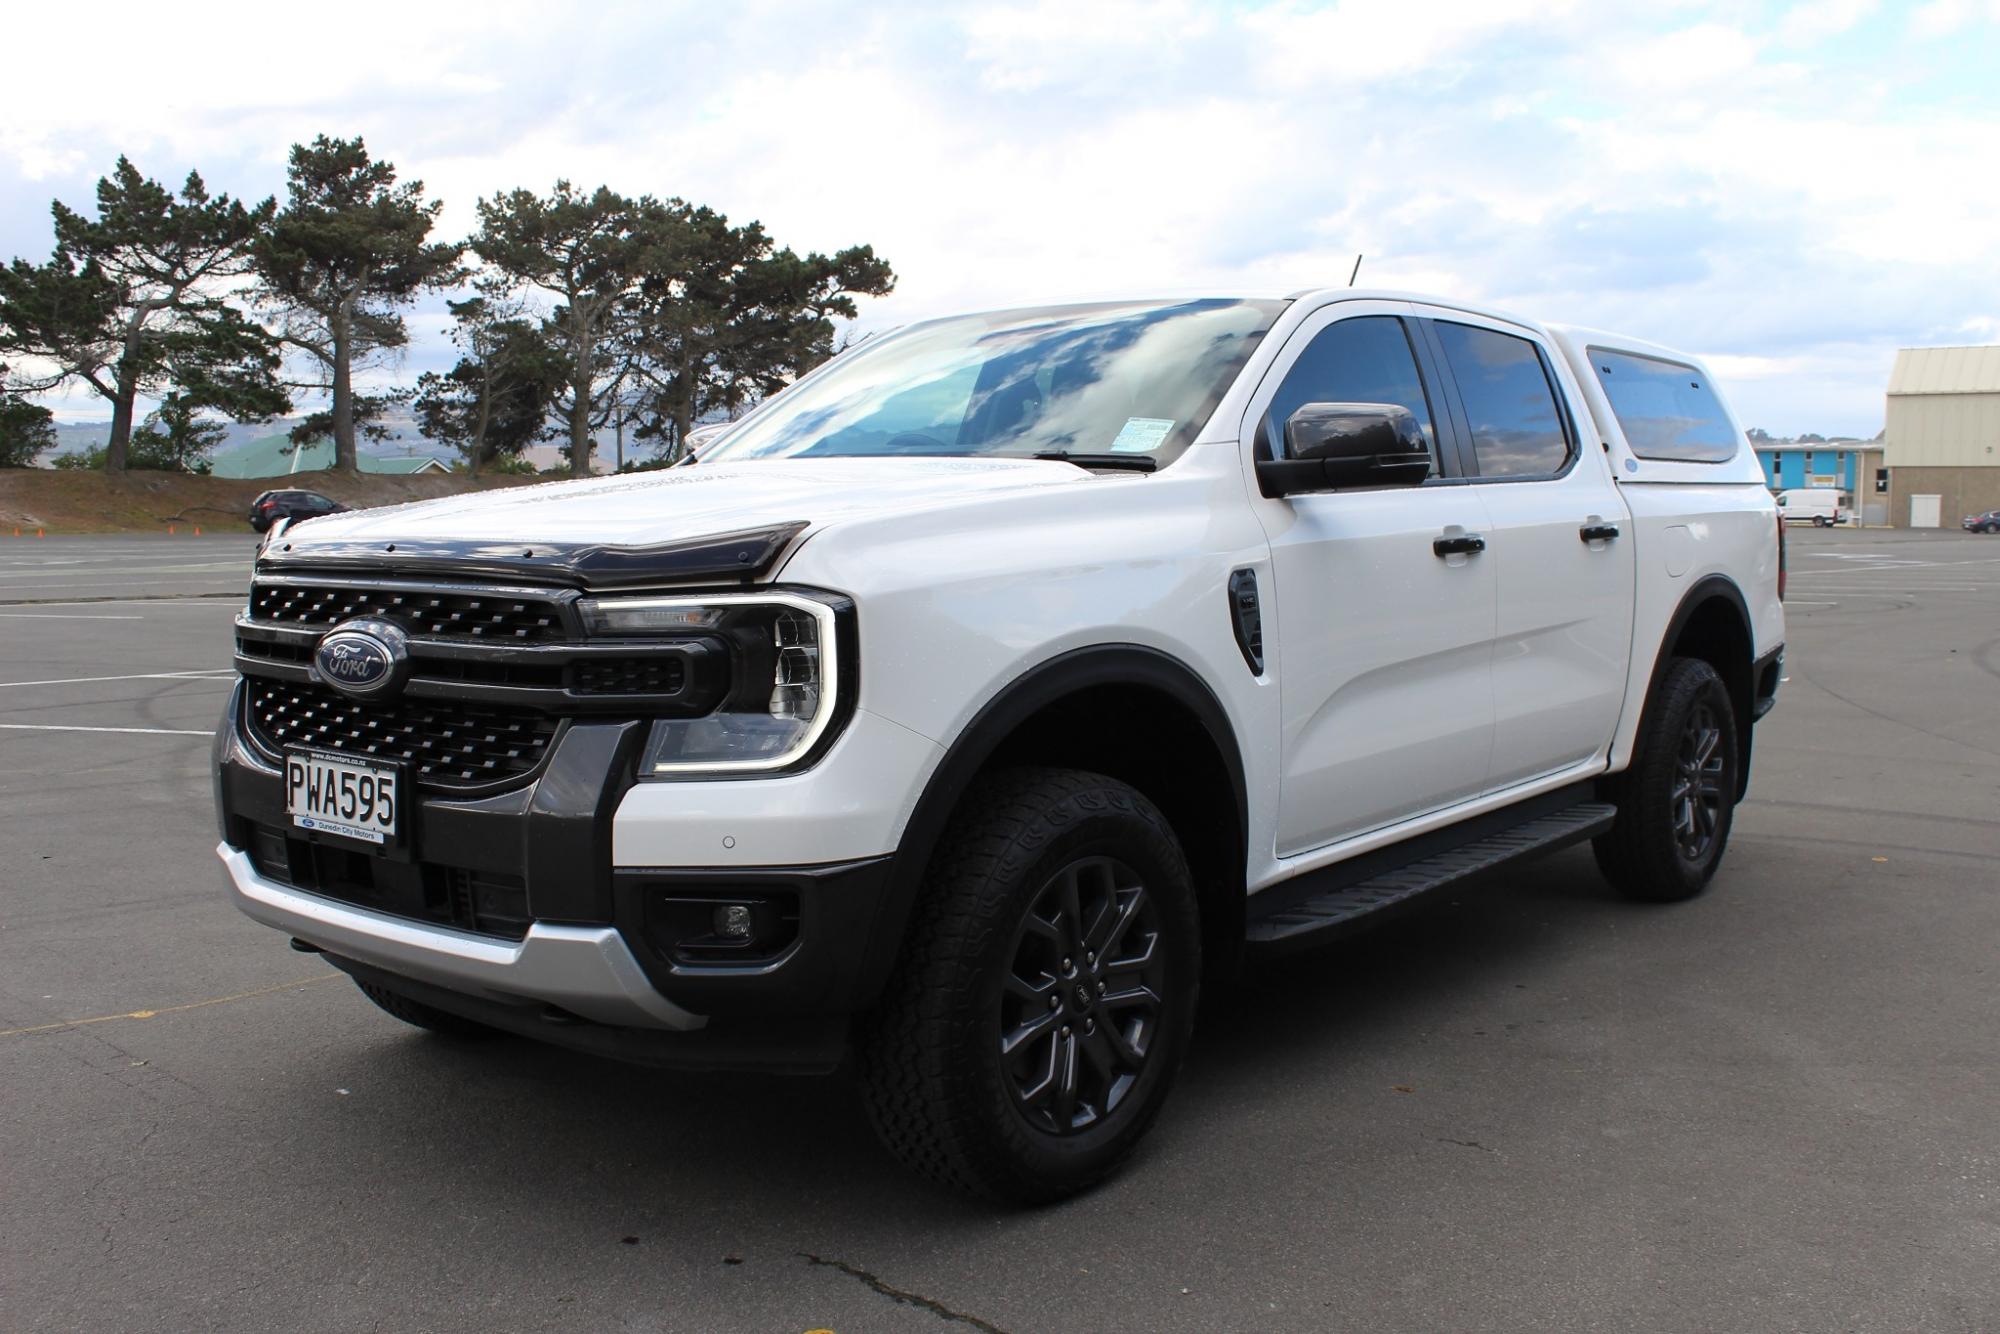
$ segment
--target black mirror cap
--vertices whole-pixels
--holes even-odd
[[[1308,403],[1295,410],[1284,424],[1288,458],[1256,462],[1260,490],[1273,499],[1290,494],[1355,488],[1421,485],[1432,473],[1432,459],[1426,440],[1412,413],[1401,405],[1370,403]]]

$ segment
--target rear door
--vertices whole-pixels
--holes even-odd
[[[1629,517],[1598,441],[1580,434],[1587,421],[1570,408],[1582,400],[1566,387],[1568,373],[1536,331],[1509,322],[1451,311],[1426,309],[1421,326],[1446,385],[1461,447],[1460,466],[1491,522],[1488,554],[1498,586],[1492,677],[1494,732],[1487,790],[1498,790],[1603,758],[1616,731],[1630,654],[1635,568]]]
[[[1275,627],[1282,724],[1277,853],[1291,855],[1457,803],[1479,793],[1488,770],[1492,725],[1491,663],[1497,585],[1492,563],[1479,553],[1437,553],[1440,538],[1477,537],[1487,528],[1482,501],[1474,489],[1450,484],[1438,450],[1446,424],[1439,387],[1423,373],[1408,303],[1343,300],[1302,323],[1261,385],[1245,420],[1246,446],[1261,457],[1282,457],[1284,419],[1305,402],[1395,403],[1410,409],[1433,444],[1433,481],[1422,486],[1265,498],[1253,490],[1251,500],[1270,539],[1274,588],[1267,604],[1267,632]]]

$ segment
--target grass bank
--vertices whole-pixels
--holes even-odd
[[[60,533],[166,532],[170,525],[183,531],[192,526],[219,533],[249,531],[246,515],[252,499],[264,490],[280,486],[318,491],[357,509],[537,481],[517,476],[471,478],[457,473],[408,476],[320,471],[267,479],[233,479],[154,472],[130,472],[114,476],[99,472],[40,469],[0,469],[0,537],[11,535],[15,528]]]

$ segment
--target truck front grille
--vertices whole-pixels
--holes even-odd
[[[560,720],[531,710],[447,700],[407,697],[389,701],[359,701],[322,686],[251,676],[246,679],[246,724],[253,740],[274,756],[288,745],[306,745],[365,758],[408,764],[420,786],[449,791],[482,788],[526,775],[538,767],[560,725]]]
[[[412,635],[503,642],[536,642],[564,638],[567,633],[556,602],[540,598],[493,594],[258,581],[252,588],[249,612],[253,621],[292,626],[332,626],[361,616],[391,620]]]

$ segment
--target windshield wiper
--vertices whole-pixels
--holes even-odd
[[[1080,453],[1058,450],[1036,452],[1032,457],[1038,460],[1067,462],[1083,468],[1133,471],[1150,473],[1157,470],[1158,462],[1152,455],[1131,453]]]

